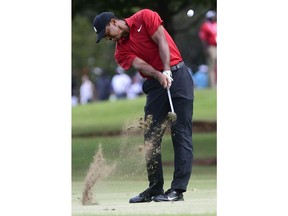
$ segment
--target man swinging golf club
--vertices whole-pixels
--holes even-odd
[[[145,143],[151,143],[152,147],[146,155],[146,159],[149,185],[147,189],[129,200],[130,203],[135,203],[155,201],[157,202],[166,201],[175,201],[184,200],[183,195],[187,188],[192,171],[193,150],[192,139],[192,120],[193,108],[194,90],[192,76],[183,61],[180,53],[172,38],[163,26],[163,21],[157,13],[148,9],[143,9],[130,17],[122,20],[118,18],[111,12],[103,12],[99,14],[94,18],[93,25],[94,29],[97,34],[97,44],[103,38],[116,42],[115,57],[117,63],[126,70],[133,66],[146,80],[143,84],[143,91],[147,97],[145,108],[145,117],[152,115],[152,123],[148,129],[144,132],[144,139]],[[160,148],[164,131],[161,127],[171,109],[166,89],[170,90],[175,112],[178,119],[171,124],[171,134],[174,150],[174,173],[170,188],[164,193],[163,187],[164,183],[161,154]]]

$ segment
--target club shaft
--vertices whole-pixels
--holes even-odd
[[[172,102],[171,93],[170,92],[170,88],[168,88],[167,91],[170,105],[172,113],[174,113],[174,108]]]

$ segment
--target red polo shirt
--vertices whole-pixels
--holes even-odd
[[[128,18],[124,19],[129,27],[130,29],[129,38],[123,38],[116,43],[115,58],[118,64],[126,70],[130,68],[135,57],[139,57],[157,70],[163,71],[163,64],[161,60],[158,47],[156,43],[151,38],[158,28],[163,22],[159,15],[155,12],[148,9],[144,9],[136,13]],[[165,35],[169,46],[170,52],[170,66],[178,64],[182,59],[180,53],[173,40],[165,29]],[[142,77],[146,77],[146,76],[139,71]]]

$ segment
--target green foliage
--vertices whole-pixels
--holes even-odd
[[[114,59],[114,44],[108,43],[104,41],[104,43],[99,44],[98,43],[96,47],[96,35],[91,21],[88,20],[88,18],[79,16],[74,19],[72,23],[72,68],[75,74],[79,76],[80,72],[78,71],[86,67],[91,71],[88,72],[91,72],[94,65],[113,71],[116,66],[116,63]],[[94,58],[97,56],[99,58]],[[102,60],[105,59],[105,61]],[[109,62],[109,64],[106,63]]]
[[[87,62],[88,58],[92,55],[93,51],[93,46],[90,45],[93,44],[93,37],[95,41],[95,36],[93,33],[91,24],[89,25],[87,18],[83,17],[78,17],[73,21],[72,26],[72,45],[73,49],[72,56],[72,68],[81,68],[87,66]]]
[[[190,5],[196,6],[198,5],[208,7],[206,8],[216,9],[216,0],[164,0],[166,1],[160,0],[140,0],[136,1],[126,0],[117,0],[119,1],[111,0],[100,0],[96,1],[90,0],[72,0],[72,20],[76,15],[91,16],[90,19],[94,18],[95,13],[105,11],[111,11],[120,15],[121,16],[129,16],[137,10],[144,8],[148,8],[160,11],[165,9],[169,15],[174,15],[180,10]]]

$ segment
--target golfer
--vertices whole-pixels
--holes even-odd
[[[152,147],[146,157],[149,185],[147,189],[129,200],[130,203],[135,203],[155,201],[157,202],[166,201],[175,201],[184,200],[183,193],[187,190],[187,186],[192,172],[193,148],[192,141],[192,118],[193,110],[194,88],[192,75],[183,61],[180,53],[172,38],[163,26],[163,21],[157,13],[148,9],[144,9],[125,19],[120,19],[110,12],[104,12],[97,15],[94,19],[93,23],[94,29],[97,34],[97,43],[103,38],[116,42],[115,52],[114,56],[117,63],[126,70],[133,66],[146,80],[143,84],[143,92],[146,94],[145,117],[152,116],[152,123],[148,129],[144,132],[144,140],[146,144],[151,143]],[[171,109],[167,92],[168,87],[170,90],[174,109],[178,119],[171,124],[171,134],[174,150],[174,173],[170,188],[164,194],[164,183],[161,154],[161,143],[165,128],[161,127]]]

